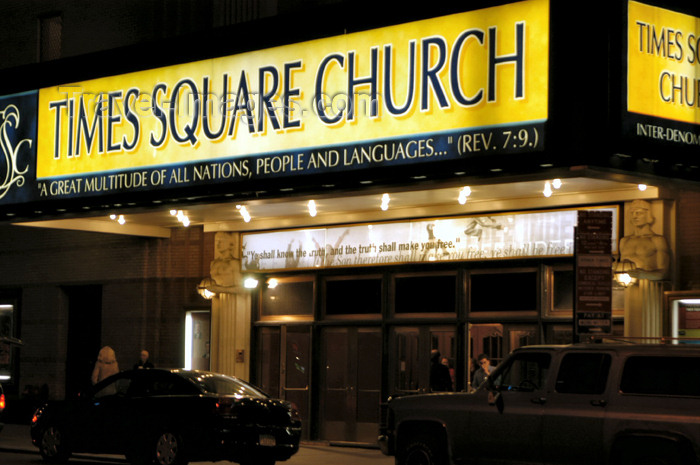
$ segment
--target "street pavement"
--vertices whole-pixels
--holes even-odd
[[[393,465],[393,458],[384,456],[378,449],[368,448],[330,445],[323,442],[303,442],[298,453],[286,462],[278,462],[285,465]],[[0,460],[1,465],[35,464],[40,462],[38,449],[32,445],[28,425],[6,424],[0,435],[0,456],[4,458]],[[79,454],[70,462],[78,462],[86,460],[98,463],[126,463],[124,456]],[[230,464],[231,462],[222,461],[215,464],[223,465]],[[200,464],[212,464],[212,462],[196,462]],[[14,457],[10,463],[6,457]]]

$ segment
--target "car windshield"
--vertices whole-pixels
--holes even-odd
[[[219,395],[233,395],[237,397],[247,397],[268,398],[266,394],[252,386],[238,379],[221,374],[202,372],[179,372],[178,374],[194,383],[206,392]]]

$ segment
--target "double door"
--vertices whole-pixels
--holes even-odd
[[[302,417],[302,439],[310,439],[310,426],[311,416],[310,408],[311,352],[311,331],[310,326],[298,326],[266,327],[260,329],[258,345],[259,350],[258,373],[257,383],[266,392],[272,396],[284,399],[294,403],[297,407]]]
[[[496,366],[510,351],[520,347],[539,343],[536,325],[515,324],[483,323],[465,325],[466,338],[459,338],[457,325],[431,326],[396,326],[391,331],[389,360],[390,364],[389,395],[406,395],[430,392],[430,361],[431,351],[439,350],[442,364],[447,365],[452,379],[453,391],[470,391],[474,372],[477,368],[476,358],[484,352]]]
[[[382,365],[382,338],[380,328],[370,327],[330,327],[322,329],[322,358],[320,404],[321,439],[340,442],[375,443],[380,420]]]
[[[458,389],[456,367],[459,361],[455,326],[403,326],[393,328],[391,338],[390,358],[392,366],[389,383],[391,387],[390,395],[404,395],[430,392],[430,359],[432,350],[437,349],[440,353],[441,363],[447,364],[452,380],[452,390]]]
[[[377,327],[335,327],[321,328],[319,341],[312,343],[312,331],[308,325],[296,326],[262,327],[258,334],[257,384],[270,395],[294,402],[302,415],[304,439],[318,438],[335,442],[375,443],[380,420],[382,365],[382,340],[381,329]],[[320,357],[312,360],[311,353],[320,353]],[[311,347],[315,345],[320,347],[315,351]]]

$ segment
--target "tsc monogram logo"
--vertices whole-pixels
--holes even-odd
[[[25,183],[24,175],[29,167],[28,163],[23,169],[18,168],[18,155],[21,147],[26,143],[31,149],[32,139],[23,139],[19,141],[14,140],[13,136],[20,123],[20,114],[18,108],[14,105],[9,104],[4,110],[0,111],[0,150],[1,154],[0,163],[0,199],[2,199],[10,190],[13,185],[20,187]]]

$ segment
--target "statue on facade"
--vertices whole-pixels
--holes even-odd
[[[213,281],[207,288],[216,292],[224,292],[235,293],[240,292],[243,288],[241,286],[242,278],[238,256],[238,237],[235,233],[221,232],[217,232],[215,236],[215,251],[214,259],[210,265],[210,273]]]
[[[635,269],[629,271],[629,275],[634,278],[658,281],[666,279],[670,266],[671,257],[669,247],[666,238],[662,235],[655,233],[652,228],[655,219],[651,211],[651,205],[648,201],[636,200],[630,204],[628,211],[633,229],[633,233],[623,237],[620,241],[620,261],[633,263]]]

